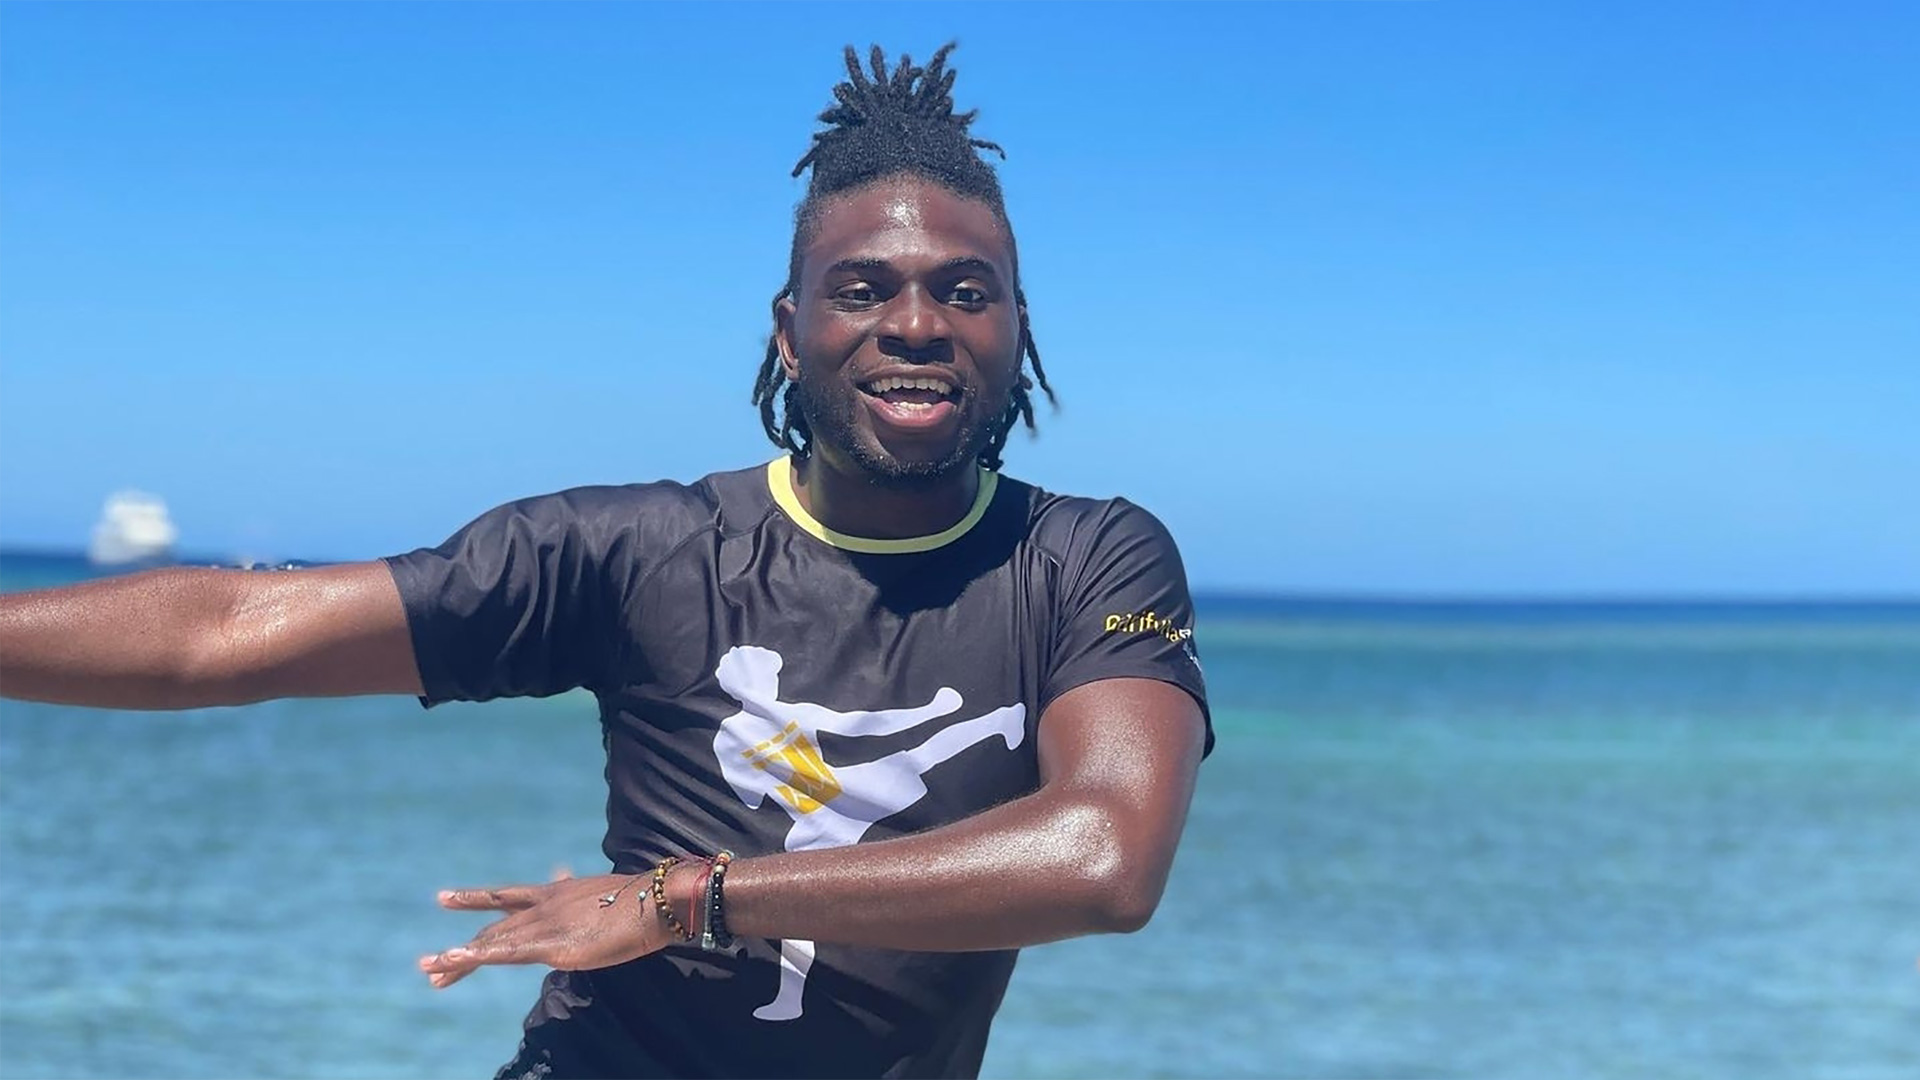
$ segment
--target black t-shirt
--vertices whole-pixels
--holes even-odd
[[[1114,676],[1160,678],[1205,701],[1183,568],[1171,537],[1151,515],[1127,502],[1062,497],[983,471],[978,499],[965,519],[937,536],[879,541],[834,534],[798,506],[785,457],[764,467],[711,475],[696,483],[589,487],[515,502],[490,511],[440,546],[388,559],[405,605],[427,703],[592,690],[599,699],[609,792],[604,850],[618,873],[644,872],[665,855],[733,850],[740,857],[902,836],[952,822],[1036,789],[1036,725],[1050,702],[1073,687]],[[549,975],[519,1056],[501,1075],[955,1076],[976,1074],[1016,952],[918,953],[792,941],[740,940],[733,956],[680,946],[612,969]]]

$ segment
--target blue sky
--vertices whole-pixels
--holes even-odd
[[[1381,594],[1920,595],[1920,141],[1920,16],[1890,3],[1507,4],[1443,2],[1190,5],[5,4],[0,80],[0,544],[80,547],[108,491],[131,485],[164,495],[191,551],[354,559],[429,544],[498,501],[576,484],[698,476],[771,456],[747,399],[801,186],[788,176],[839,76],[839,46],[876,41],[920,56],[957,37],[958,100],[1011,155],[1002,169],[1037,336],[1065,408],[1008,449],[1008,472],[1060,491],[1128,495],[1169,522],[1200,588]]]

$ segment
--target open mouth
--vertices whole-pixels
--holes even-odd
[[[878,416],[897,427],[920,428],[936,425],[955,413],[961,395],[959,389],[944,379],[924,377],[886,377],[859,384],[859,388]]]

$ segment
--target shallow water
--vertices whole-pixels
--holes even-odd
[[[1786,608],[1261,605],[1203,601],[1199,631],[1219,732],[1162,912],[1141,934],[1061,943],[1024,953],[987,1055],[986,1076],[1914,1077],[1920,1061],[1920,607]],[[361,699],[144,715],[0,702],[0,1076],[487,1076],[512,1051],[539,972],[488,970],[441,994],[426,989],[411,961],[479,924],[433,906],[437,887],[545,877],[557,862],[597,871],[604,788],[592,700],[577,696],[422,711],[404,699]],[[0,587],[45,581],[15,565],[0,567]]]

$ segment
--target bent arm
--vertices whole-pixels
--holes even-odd
[[[959,951],[1021,947],[1090,933],[1134,931],[1145,924],[1159,902],[1188,809],[1203,745],[1204,720],[1194,699],[1174,685],[1148,679],[1114,679],[1087,684],[1060,696],[1043,715],[1037,744],[1043,784],[1036,792],[952,824],[908,837],[825,850],[786,853],[736,861],[725,878],[727,929],[737,936],[800,939],[921,951]],[[676,878],[682,890],[698,890],[698,873]]]
[[[928,952],[1018,948],[1085,934],[1134,931],[1148,922],[1164,889],[1205,745],[1205,721],[1195,700],[1178,686],[1130,677],[1086,684],[1062,695],[1044,714],[1038,735],[1042,786],[1032,794],[940,828],[898,839],[743,859],[732,863],[724,883],[727,929],[736,937],[779,938]],[[483,965],[541,963],[572,970],[606,967],[645,955],[670,944],[669,924],[660,919],[610,916],[610,902],[642,876],[608,876],[538,885],[446,891],[439,898],[445,908],[506,912],[466,945],[421,958],[420,966],[436,987],[448,987]],[[667,877],[668,900],[698,930],[704,868],[684,863]]]
[[[401,597],[385,564],[371,562],[289,571],[265,572],[186,568],[164,569],[61,588],[0,596],[0,696],[57,703],[131,709],[175,709],[238,704],[275,698],[421,692]]]

